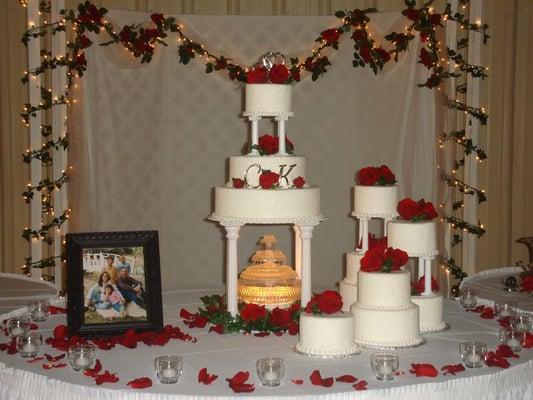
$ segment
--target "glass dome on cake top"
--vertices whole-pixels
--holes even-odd
[[[284,253],[276,248],[277,240],[274,235],[266,235],[259,241],[260,249],[251,257],[251,264],[242,271],[238,283],[238,294],[239,300],[243,302],[264,305],[268,308],[283,307],[288,307],[294,302],[300,299],[300,280],[292,267],[287,265]]]

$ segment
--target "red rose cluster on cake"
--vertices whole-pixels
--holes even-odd
[[[342,308],[343,303],[341,295],[337,292],[332,290],[327,290],[319,294],[315,294],[307,304],[304,310],[306,313],[321,314],[323,313],[328,314],[333,314],[340,311]]]
[[[422,221],[426,221],[431,220],[438,216],[434,206],[431,202],[426,202],[423,198],[417,202],[409,198],[405,198],[398,203],[397,210],[400,216],[400,219],[413,222]]]
[[[275,84],[280,84],[289,83],[289,79],[290,73],[286,66],[282,64],[276,64],[269,70],[263,66],[257,66],[251,69],[247,74],[247,78],[246,83],[251,84],[258,84],[265,83],[269,81]]]
[[[258,142],[257,149],[261,155],[272,155],[278,153],[279,149],[279,137],[266,134],[261,136],[260,135]],[[287,153],[292,154],[294,150],[294,146],[292,142],[286,136],[285,140]]]
[[[392,185],[397,182],[395,176],[388,166],[384,165],[378,167],[366,167],[362,168],[357,172],[356,177],[357,182],[361,185],[366,186],[381,185],[379,186]]]
[[[408,260],[408,254],[402,250],[389,247],[387,249],[386,245],[379,243],[365,252],[363,257],[360,262],[361,267],[360,270],[366,272],[387,272],[397,271],[407,264]]]

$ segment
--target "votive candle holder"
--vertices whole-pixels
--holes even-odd
[[[520,330],[525,332],[529,332],[531,328],[531,318],[528,314],[520,313],[511,317],[510,322],[511,327],[516,330]]]
[[[487,344],[482,342],[472,341],[461,343],[459,347],[459,352],[460,356],[464,363],[466,367],[471,368],[479,368],[483,366],[485,357],[487,353]]]
[[[6,324],[8,333],[11,338],[15,338],[20,335],[21,335],[30,331],[31,325],[31,318],[26,316],[19,317],[9,318]]]
[[[267,357],[258,360],[256,364],[257,372],[258,376],[260,380],[264,386],[272,387],[279,386],[284,375],[285,371],[285,366],[283,358]]]
[[[19,353],[22,357],[26,358],[30,357],[34,357],[38,355],[41,349],[43,341],[41,333],[36,332],[26,332],[16,337],[16,346]]]
[[[39,322],[46,321],[48,317],[49,313],[49,308],[50,304],[48,300],[38,300],[29,302],[28,307],[28,311],[33,321]]]
[[[84,371],[91,368],[95,360],[96,353],[95,352],[95,346],[88,344],[82,344],[80,345],[75,345],[70,347],[68,351],[68,359],[71,366],[74,370],[79,371]]]
[[[399,357],[397,354],[389,353],[373,353],[370,357],[370,362],[372,370],[375,376],[379,380],[383,380],[388,381],[394,379],[394,374],[397,370],[399,366]]]
[[[154,358],[154,369],[157,376],[161,383],[166,384],[173,384],[177,383],[183,371],[183,360],[181,356],[177,355],[165,355]]]
[[[461,290],[459,299],[461,304],[464,308],[473,308],[477,305],[478,299],[478,292],[476,289],[470,288],[465,288]]]
[[[522,350],[522,345],[525,338],[525,331],[511,328],[502,327],[499,332],[500,342],[509,346],[513,352],[518,352]]]
[[[497,317],[499,318],[512,317],[516,312],[517,304],[515,301],[505,300],[506,301],[497,302],[496,301],[494,310]]]

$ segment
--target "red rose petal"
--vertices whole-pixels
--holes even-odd
[[[496,354],[498,357],[507,358],[519,358],[519,355],[513,352],[509,346],[504,344],[500,344],[497,348],[496,350]]]
[[[30,330],[38,330],[39,328],[39,326],[37,324],[33,323],[31,323],[30,326]]]
[[[524,348],[529,348],[533,347],[533,334],[526,332],[526,334],[524,340],[522,344]]]
[[[39,357],[34,357],[28,360],[27,359],[27,363],[32,363],[30,364],[36,363],[43,360],[44,358],[44,356],[37,356]]]
[[[439,374],[438,373],[437,369],[431,364],[413,364],[415,363],[411,364],[411,368],[410,372],[416,375],[416,377],[435,377]]]
[[[264,331],[263,332],[259,332],[254,334],[255,337],[265,337],[270,335],[270,332]]]
[[[64,314],[67,312],[66,308],[59,307],[55,306],[49,306],[49,314],[51,315],[60,314]]]
[[[100,372],[102,368],[102,365],[99,359],[97,359],[93,368],[85,370],[83,373],[86,376],[93,377],[97,376]]]
[[[59,325],[55,327],[53,331],[53,337],[57,339],[64,339],[67,337],[68,329],[66,325]]]
[[[504,369],[509,367],[510,363],[504,358],[497,355],[493,351],[489,351],[485,357],[485,362],[488,367],[497,366]]]
[[[313,385],[326,387],[330,387],[333,385],[334,381],[332,377],[324,378],[322,378],[320,373],[319,370],[314,370],[310,376],[310,380]]]
[[[247,371],[238,371],[232,378],[228,378],[226,379],[230,384],[231,385],[238,385],[244,383],[249,379],[250,373]]]
[[[481,305],[477,307],[476,307],[472,309],[472,308],[470,309],[466,309],[467,312],[469,312],[482,313],[485,307],[486,306]]]
[[[199,371],[198,378],[198,382],[203,384],[208,385],[215,381],[218,377],[218,375],[211,374],[207,373],[207,368],[203,368]]]
[[[44,364],[42,365],[43,369],[47,370],[57,368],[62,368],[66,367],[67,364],[65,363],[52,363],[48,364]]]
[[[128,386],[135,389],[142,389],[147,388],[152,386],[152,380],[148,377],[141,377],[133,380],[127,383]]]
[[[494,319],[494,310],[490,307],[485,307],[483,311],[481,312],[480,317],[484,319]]]
[[[290,380],[293,381],[291,382],[297,385],[301,385],[305,382],[304,381],[303,379],[298,379],[294,378]]]
[[[47,354],[44,355],[49,363],[53,363],[62,359],[65,358],[66,354],[67,353],[64,353],[56,356],[54,356]]]
[[[96,385],[100,385],[104,383],[115,383],[119,381],[119,379],[114,372],[112,375],[107,369],[103,374],[96,375],[94,378],[95,378],[95,383]]]
[[[465,367],[461,364],[458,364],[454,365],[447,365],[441,368],[442,371],[446,371],[442,374],[444,375],[451,374],[451,375],[455,375],[456,373],[465,371]]]
[[[221,324],[216,324],[218,325],[214,325],[209,328],[209,332],[214,332],[219,334],[223,334],[224,332],[224,326]]]
[[[254,385],[252,384],[242,383],[244,384],[240,384],[234,385],[230,384],[229,387],[236,393],[250,393],[254,391],[255,389]]]
[[[367,381],[363,380],[362,380],[357,383],[351,386],[357,391],[367,390],[367,385],[368,385]]]
[[[354,376],[346,374],[338,377],[335,380],[338,382],[350,383],[354,383],[359,379]]]

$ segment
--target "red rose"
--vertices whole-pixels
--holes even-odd
[[[526,275],[522,280],[521,284],[522,288],[522,291],[531,292],[533,292],[533,275]]]
[[[247,80],[246,82],[250,84],[255,83],[263,83],[267,82],[268,78],[268,70],[264,67],[260,66],[252,69],[247,73]]]
[[[343,305],[342,298],[338,292],[330,290],[326,290],[319,295],[318,300],[318,305],[321,312],[328,314],[332,314],[337,312],[341,310]]]
[[[422,47],[420,51],[420,58],[419,62],[425,66],[427,68],[431,68],[433,64],[433,60],[431,54],[427,51],[425,47]]]
[[[360,169],[357,173],[357,179],[359,182],[359,184],[366,186],[371,186],[378,182],[379,176],[379,172],[377,168],[371,167],[367,167]]]
[[[415,292],[420,294],[424,292],[425,290],[425,276],[422,276],[419,280],[417,284],[414,285],[414,290]],[[436,279],[432,276],[431,279],[431,290],[435,292],[439,292],[439,285]]]
[[[397,210],[399,214],[401,219],[409,221],[413,219],[418,213],[419,209],[418,204],[413,200],[409,198],[405,198],[398,203]]]
[[[289,335],[293,336],[298,334],[299,332],[299,326],[297,322],[293,321],[291,321],[289,325],[288,330]]]
[[[439,14],[431,14],[429,19],[432,25],[440,25],[441,23],[441,15]]]
[[[101,20],[103,16],[95,5],[91,5],[87,8],[86,12],[88,16],[90,21],[98,25],[102,24],[101,23]],[[82,17],[80,14],[80,18]]]
[[[413,8],[408,8],[410,9],[403,10],[402,13],[405,16],[409,19],[413,21],[417,21],[419,18],[420,14],[419,10],[417,10]]]
[[[321,32],[321,36],[322,40],[323,40],[329,44],[336,42],[337,42],[340,36],[339,31],[338,33],[337,29],[332,28]]]
[[[285,83],[286,81],[289,77],[289,72],[286,66],[281,64],[277,64],[272,67],[270,71],[270,80],[272,83],[279,84]]]
[[[384,62],[388,62],[391,58],[391,56],[389,52],[381,47],[380,47],[375,50],[375,51],[378,55],[383,61]]]
[[[130,27],[126,25],[122,29],[119,33],[120,41],[123,43],[131,42],[130,41],[131,30]]]
[[[393,266],[399,268],[407,264],[408,262],[408,254],[404,251],[400,249],[393,249],[391,255]]]
[[[271,189],[275,187],[278,183],[279,179],[279,174],[266,170],[261,174],[259,178],[259,182],[263,190],[264,189]]]
[[[314,295],[308,302],[303,310],[307,313],[313,313],[314,309],[318,307],[318,295]]]
[[[256,304],[251,303],[245,305],[240,311],[240,315],[243,320],[247,322],[252,321],[256,321],[260,319],[265,318],[267,313],[265,306],[260,306]]]
[[[370,47],[366,45],[362,45],[359,51],[360,55],[362,58],[366,63],[370,63],[373,59],[373,58]]]
[[[428,39],[428,37],[429,37],[427,32],[421,32],[420,37],[420,39],[422,43],[426,43]]]
[[[144,36],[145,36],[147,40],[156,39],[159,35],[160,33],[158,29],[148,29],[144,31]]]
[[[271,135],[264,135],[259,138],[258,145],[259,147],[265,154],[270,155],[275,154],[278,152],[279,148],[279,138]]]
[[[385,259],[382,249],[378,247],[374,247],[368,250],[360,261],[361,268],[360,269],[365,272],[376,272],[380,271]]]
[[[233,187],[236,188],[243,188],[245,184],[244,180],[243,180],[239,178],[232,178]]]
[[[396,180],[394,173],[385,165],[383,165],[379,167],[379,177],[380,175],[379,182],[381,184],[393,184],[397,181]]]
[[[351,37],[354,41],[358,41],[366,39],[368,35],[366,31],[362,29],[358,29],[353,32]]]
[[[300,176],[293,180],[293,185],[297,188],[302,188],[304,186],[305,182],[304,178]]]
[[[419,212],[422,215],[425,220],[431,220],[438,216],[433,204],[430,202],[425,202],[423,198],[418,202]]]
[[[87,64],[86,58],[84,53],[82,53],[78,55],[76,59],[76,64],[80,66],[86,66]]]
[[[301,79],[300,73],[300,69],[296,67],[292,67],[294,68],[291,68],[290,73],[291,76],[294,81],[299,82]]]
[[[271,313],[269,322],[273,325],[277,327],[284,328],[288,327],[292,319],[291,318],[291,314],[289,310],[287,309],[281,309],[277,307],[273,309]]]
[[[227,67],[227,60],[224,58],[220,58],[222,59],[217,59],[216,63],[215,64],[214,68],[216,71],[224,69]]]
[[[88,47],[92,44],[92,42],[87,36],[83,35],[82,35],[78,37],[78,42],[81,49],[84,49]]]
[[[351,14],[351,21],[353,26],[356,26],[364,23],[365,21],[365,15],[363,11],[359,9],[355,9]]]
[[[151,14],[150,18],[158,26],[162,24],[164,20],[164,18],[163,14],[159,13],[153,13],[155,14]]]
[[[436,74],[432,74],[427,80],[425,84],[426,87],[431,88],[438,87],[441,83],[442,79]]]

